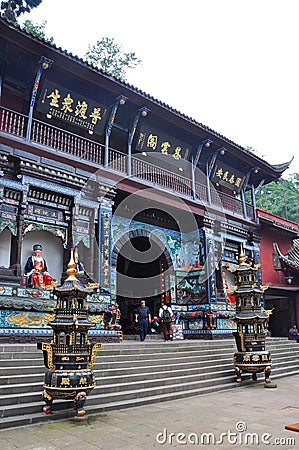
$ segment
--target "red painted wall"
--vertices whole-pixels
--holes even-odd
[[[292,240],[297,237],[299,232],[297,224],[269,213],[258,209],[257,212],[261,226],[261,240],[260,245],[262,277],[262,282],[264,285],[287,286],[284,273],[281,271],[274,269],[273,260],[273,256],[274,252],[273,243],[277,243],[282,254],[284,254],[292,248]]]

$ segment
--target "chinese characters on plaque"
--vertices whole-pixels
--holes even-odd
[[[31,216],[40,216],[50,218],[61,221],[64,221],[64,216],[63,212],[57,209],[50,208],[38,205],[34,205],[28,204],[27,207],[27,214]]]
[[[147,124],[143,124],[139,133],[137,137],[136,145],[135,149],[140,152],[158,152],[165,155],[171,155],[175,160],[184,159],[188,159],[190,152],[190,146],[182,141],[165,133],[162,131],[152,127]]]
[[[101,208],[100,213],[100,264],[99,283],[101,292],[104,291],[109,292],[111,283],[110,278],[110,240],[111,216],[111,212]]]
[[[215,166],[212,174],[211,181],[220,185],[224,186],[229,189],[238,193],[240,192],[245,179],[245,174],[221,162],[215,164]]]
[[[37,106],[38,111],[45,114],[48,119],[56,118],[80,127],[86,129],[90,134],[94,133],[100,135],[103,133],[107,112],[106,106],[98,103],[75,92],[46,80],[43,85]]]

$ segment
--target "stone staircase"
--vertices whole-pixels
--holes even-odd
[[[99,352],[93,369],[97,385],[87,399],[85,408],[88,415],[97,414],[111,410],[142,405],[233,388],[241,386],[236,383],[232,360],[236,348],[234,340],[196,341],[183,341],[163,342],[149,339],[143,343],[130,341],[117,344],[103,344],[103,349]],[[37,350],[35,344],[5,344],[0,346],[0,429],[21,426],[48,421],[63,419],[74,416],[73,402],[53,400],[53,414],[45,415],[41,411],[44,404],[41,397],[45,369],[42,352]],[[271,352],[273,361],[272,380],[299,373],[299,345],[294,341],[289,341],[285,338],[267,338],[267,348]],[[262,373],[257,376],[260,382],[265,381]],[[249,374],[243,384],[251,383]]]

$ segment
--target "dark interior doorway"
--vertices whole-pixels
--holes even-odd
[[[151,312],[152,317],[157,316],[161,301],[162,285],[162,270],[166,268],[166,259],[163,248],[156,242],[151,240],[147,237],[141,236],[131,238],[122,248],[118,255],[117,262],[117,299],[121,313],[121,323],[124,334],[137,333],[137,328],[135,322],[135,310],[139,305],[141,299],[144,299]],[[134,259],[134,249],[137,250],[137,260]],[[141,257],[144,253],[145,257]]]
[[[265,301],[265,310],[272,310],[272,313],[269,317],[269,321],[268,328],[270,332],[272,337],[284,337],[288,336],[288,332],[289,328],[293,325],[290,302],[290,299],[284,297],[280,297],[268,299],[266,296]]]

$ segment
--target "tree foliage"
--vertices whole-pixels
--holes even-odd
[[[120,45],[115,42],[114,38],[103,37],[97,41],[95,45],[89,45],[87,53],[85,55],[87,62],[109,74],[124,81],[126,78],[126,73],[127,69],[134,68],[142,63],[136,56],[135,52],[125,53]]]
[[[256,203],[257,207],[267,211],[278,216],[283,217],[298,224],[299,226],[299,174],[292,174],[288,180],[282,179],[276,182],[273,182],[261,187],[256,194]]]
[[[13,21],[13,17],[15,18],[19,16],[23,13],[28,12],[28,13],[34,8],[40,5],[42,1],[43,0],[9,0],[5,1],[1,1],[0,7],[1,9],[1,13],[9,19]]]
[[[25,20],[23,24],[23,29],[34,36],[38,37],[42,39],[51,44],[54,44],[54,38],[52,37],[47,37],[46,33],[45,32],[45,28],[47,21],[44,21],[40,24],[36,24],[34,23],[30,20]]]

